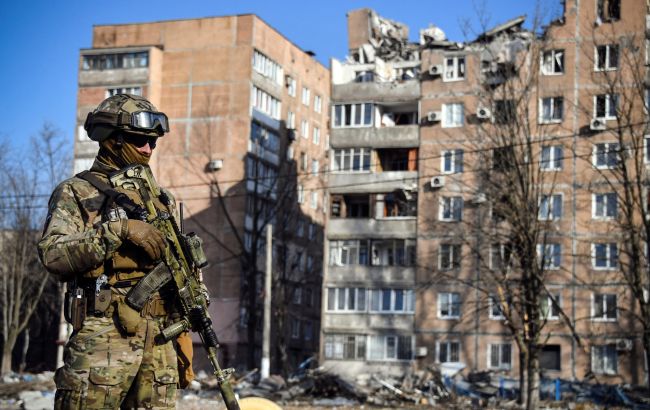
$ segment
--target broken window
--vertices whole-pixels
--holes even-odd
[[[620,145],[614,141],[609,143],[599,143],[594,145],[593,151],[592,162],[595,167],[599,169],[614,168],[618,166],[620,161]]]
[[[617,374],[617,365],[618,359],[616,345],[614,344],[608,344],[604,345],[596,345],[592,346],[591,357],[592,362],[591,364],[591,368],[594,373],[601,374],[608,374],[613,375]]]
[[[540,104],[540,116],[539,121],[540,123],[559,122],[563,119],[563,97],[548,97],[546,98],[542,98]]]
[[[449,270],[456,269],[460,267],[461,255],[461,245],[455,244],[441,244],[439,250],[439,261],[438,265],[440,270]]]
[[[436,342],[436,349],[437,352],[436,357],[436,361],[439,363],[455,363],[460,361],[460,342],[453,341],[445,341],[443,342]]]
[[[378,172],[399,171],[416,171],[417,149],[396,149],[392,148],[390,149],[377,149],[378,163]]]
[[[332,161],[332,171],[344,171],[351,172],[370,171],[371,149],[367,148],[347,148],[345,149],[337,149],[333,150]]]
[[[542,53],[542,58],[541,69],[543,74],[548,75],[556,74],[560,74],[564,73],[564,50],[547,50]]]
[[[540,301],[540,309],[542,316],[547,319],[555,320],[559,319],[560,313],[561,298],[560,294],[554,294],[544,297],[542,297]],[[554,299],[556,303],[552,303]]]
[[[465,56],[454,56],[450,57],[446,57],[444,67],[444,81],[454,81],[463,80],[465,77]]]
[[[416,216],[417,210],[417,197],[416,193],[408,192],[401,190],[396,190],[395,192],[383,195],[377,195],[377,201],[379,204],[379,209],[383,208],[383,212],[376,217],[392,218],[397,217],[407,217]]]
[[[356,104],[337,104],[333,106],[334,113],[332,126],[335,128],[350,127],[367,127],[372,126],[373,112],[374,107],[372,103],[360,103]]]
[[[509,171],[513,169],[517,166],[517,161],[515,155],[515,151],[513,146],[506,146],[493,149],[492,168],[496,171],[505,172]]]
[[[355,72],[355,82],[374,82],[375,76],[373,71],[363,70],[364,71],[359,71]]]
[[[514,100],[509,99],[507,100],[496,100],[494,106],[494,122],[501,125],[510,124],[516,121],[516,106]]]
[[[457,149],[455,150],[446,150],[442,152],[441,161],[441,169],[443,173],[448,174],[459,173],[463,172],[463,149]]]
[[[595,55],[595,70],[598,71],[612,70],[616,70],[618,66],[619,47],[615,44],[611,44],[609,45],[604,45],[596,46]]]
[[[489,318],[493,320],[504,320],[505,318],[501,304],[500,299],[496,296],[489,296]]]
[[[592,317],[593,320],[617,320],[617,294],[602,294],[596,293],[593,294]]]
[[[602,94],[594,96],[594,118],[605,119],[615,119],[617,114],[618,106],[618,94]]]
[[[346,240],[344,241],[330,241],[330,265],[333,266],[360,265],[368,265],[368,240]]]
[[[511,357],[512,347],[510,343],[503,343],[501,344],[488,344],[488,368],[494,369],[498,369],[509,370],[512,365],[512,361]]]
[[[441,292],[438,296],[438,317],[447,319],[460,318],[460,307],[461,303],[460,298],[460,294],[453,292]]]
[[[561,345],[544,345],[541,349],[539,361],[540,368],[545,370],[561,371]]]
[[[599,18],[601,22],[614,21],[620,19],[620,14],[621,0],[598,0],[597,7],[598,18]]]

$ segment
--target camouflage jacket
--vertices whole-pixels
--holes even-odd
[[[106,196],[84,179],[74,177],[62,182],[54,191],[49,201],[47,218],[45,224],[42,238],[38,245],[39,256],[46,269],[61,280],[68,280],[78,277],[94,278],[103,273],[121,275],[125,278],[143,276],[154,264],[146,255],[133,245],[121,239],[121,226],[108,218],[106,210]],[[108,170],[96,161],[90,171],[108,184]],[[134,197],[132,193],[126,193],[137,203],[143,203],[139,197]],[[167,210],[162,204],[156,203],[156,207]]]

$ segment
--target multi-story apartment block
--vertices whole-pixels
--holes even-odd
[[[408,43],[408,30],[404,25],[382,18],[369,8],[348,12],[349,48],[352,59],[346,62],[332,61],[332,89],[329,192],[330,196],[330,211],[327,237],[329,254],[323,291],[322,362],[345,374],[351,375],[395,367],[399,373],[410,365],[415,344],[414,323],[415,301],[415,257],[417,202],[417,161],[419,141],[418,108],[420,93],[418,47]]]
[[[539,363],[545,376],[581,379],[593,377],[600,381],[642,383],[646,376],[640,308],[648,293],[630,287],[629,275],[632,258],[625,234],[641,225],[647,208],[646,165],[649,161],[646,125],[648,43],[646,39],[648,7],[644,2],[612,0],[562,1],[563,13],[547,26],[524,30],[525,17],[514,18],[466,43],[451,41],[436,26],[421,31],[420,45],[408,44],[408,28],[363,9],[348,13],[350,58],[345,62],[332,61],[330,220],[327,227],[328,257],[323,287],[322,362],[346,375],[356,375],[360,369],[392,372],[412,365],[446,364],[471,370],[493,370],[509,377],[519,378],[520,351],[513,335],[513,324],[532,323],[539,331]],[[625,190],[619,180],[623,161],[630,167],[632,179],[641,181],[631,208],[624,206]],[[527,226],[528,257],[512,256],[524,246],[512,233],[515,226]],[[512,291],[511,284],[534,280],[539,293],[533,296]],[[516,258],[521,267],[525,260],[536,260],[529,272],[513,266]],[[505,175],[521,169],[519,188]],[[513,192],[525,193],[524,201],[512,202]],[[630,211],[637,215],[625,226],[624,215]],[[516,331],[519,336],[531,330],[527,324]],[[537,319],[521,318],[532,311]],[[511,219],[516,216],[526,219],[525,224]],[[647,235],[639,233],[643,249]],[[534,310],[524,305],[535,300]]]
[[[261,348],[265,225],[274,224],[274,258],[272,370],[294,365],[317,351],[319,346],[321,270],[323,229],[326,220],[323,171],[328,133],[330,81],[329,71],[309,53],[302,50],[255,15],[232,16],[135,24],[94,26],[92,48],[81,50],[78,82],[77,137],[75,141],[75,172],[89,168],[98,146],[89,140],[82,129],[86,114],[107,96],[117,93],[142,94],[169,116],[171,132],[159,141],[151,166],[161,185],[169,188],[184,205],[185,224],[188,231],[194,230],[203,238],[210,265],[202,274],[211,294],[210,312],[221,343],[224,365],[259,367]]]

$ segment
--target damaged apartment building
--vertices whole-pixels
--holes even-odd
[[[409,42],[408,26],[383,18],[370,8],[347,13],[349,55],[345,61],[332,60],[329,198],[329,220],[326,231],[326,267],[324,271],[321,362],[326,366],[351,378],[362,373],[394,374],[433,364],[472,371],[490,370],[512,378],[519,378],[519,352],[504,312],[511,300],[478,285],[508,260],[512,249],[485,235],[488,230],[476,229],[498,220],[493,194],[485,194],[485,169],[504,170],[517,160],[507,145],[499,147],[495,133],[524,116],[532,142],[530,151],[519,157],[524,164],[538,164],[538,184],[543,193],[531,213],[546,242],[536,245],[545,270],[544,294],[539,299],[544,327],[539,358],[543,376],[573,379],[593,378],[606,383],[642,383],[646,376],[640,326],[634,319],[638,306],[621,278],[620,247],[613,222],[622,211],[603,182],[615,162],[615,137],[608,131],[616,122],[618,96],[603,90],[604,78],[624,71],[623,48],[635,48],[645,55],[633,69],[645,72],[648,5],[643,2],[608,0],[589,1],[567,0],[557,4],[564,10],[546,27],[525,29],[526,16],[514,18],[464,42],[452,41],[435,25],[420,31],[419,43]],[[503,88],[512,83],[528,86],[524,112],[515,103],[517,91],[505,98]],[[634,114],[645,124],[643,100]]]

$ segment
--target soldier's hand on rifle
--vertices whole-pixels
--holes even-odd
[[[127,240],[144,250],[153,261],[160,260],[164,253],[166,245],[166,241],[164,235],[152,225],[142,221],[133,219],[128,219],[126,222],[126,232],[123,239]]]

